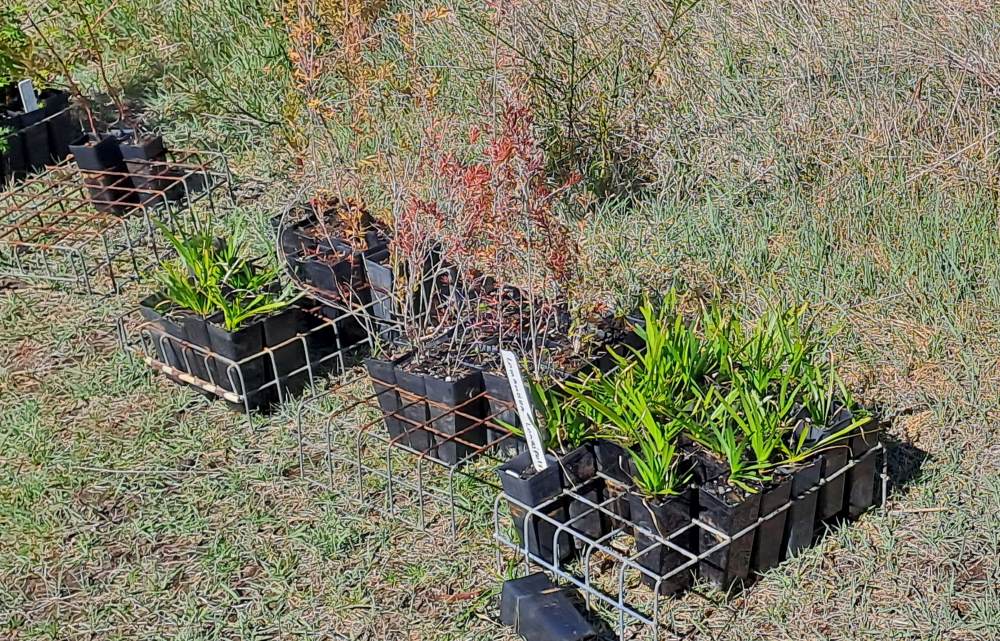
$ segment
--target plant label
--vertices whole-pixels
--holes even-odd
[[[39,107],[32,81],[29,79],[23,79],[18,84],[18,89],[25,114],[38,110]]]
[[[501,356],[521,423],[532,461],[536,471],[542,471],[548,467],[543,444],[543,439],[536,424],[534,410],[527,391],[520,369],[517,356],[514,352],[506,350],[500,350]]]

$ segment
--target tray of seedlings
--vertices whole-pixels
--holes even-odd
[[[170,379],[222,400],[249,416],[256,411],[264,411],[296,395],[327,372],[345,370],[368,341],[368,335],[351,314],[332,317],[321,312],[321,306],[281,282],[280,271],[248,256],[246,247],[228,237],[222,239],[203,233],[181,235],[162,230],[178,257],[165,263],[152,275],[158,289],[140,303],[139,307],[119,320],[120,340],[129,352]]]
[[[433,265],[421,283],[406,283],[402,293],[419,291],[421,296],[396,297],[395,304],[402,311],[402,339],[365,361],[383,415],[389,442],[445,466],[461,466],[487,451],[507,455],[523,450],[511,389],[499,358],[502,349],[526,355],[523,365],[533,371],[544,371],[549,379],[572,381],[591,371],[606,371],[613,366],[612,350],[636,339],[622,318],[607,317],[578,325],[578,340],[568,340],[569,315],[557,308],[545,322],[545,331],[531,332],[531,322],[550,315],[543,309],[528,310],[513,287],[498,288],[489,278],[456,278],[456,271],[443,261],[432,259],[421,264]]]
[[[571,233],[554,213],[551,194],[538,185],[529,191],[539,200],[530,204],[531,216],[502,215],[487,224],[478,208],[446,199],[430,202],[411,194],[397,206],[387,232],[365,216],[363,208],[349,202],[320,199],[290,211],[277,224],[281,257],[294,281],[310,295],[334,307],[349,308],[348,300],[370,301],[374,317],[374,351],[365,361],[367,393],[346,404],[315,398],[299,421],[299,473],[322,482],[335,463],[357,471],[359,492],[370,505],[415,505],[416,517],[409,520],[423,527],[433,513],[448,512],[454,535],[456,506],[480,511],[488,523],[489,499],[500,486],[491,469],[524,449],[510,385],[501,365],[501,350],[519,353],[524,372],[564,381],[583,377],[589,369],[607,370],[617,365],[608,350],[637,340],[625,321],[604,313],[583,314],[580,310],[598,308],[572,298],[578,284],[573,266],[578,253]],[[486,488],[482,501],[469,500],[456,486]],[[374,481],[381,493],[364,495],[362,476]]]
[[[55,90],[43,90],[27,106],[23,103],[17,85],[8,85],[0,90],[0,185],[7,183],[43,169],[47,166],[60,163],[69,155],[69,147],[81,137],[82,129],[79,121],[70,109],[68,93]],[[27,91],[34,93],[30,86]]]
[[[375,338],[392,341],[398,322],[389,298],[393,288],[389,257],[387,232],[359,203],[330,196],[318,195],[305,204],[295,206],[273,220],[278,239],[279,257],[294,284],[313,298],[324,302],[326,308],[336,315],[353,310],[368,327]]]
[[[853,400],[811,329],[802,323],[803,309],[769,313],[749,329],[716,306],[687,319],[670,299],[657,312],[647,303],[635,330],[642,344],[617,353],[617,368],[553,386],[530,384],[546,451],[545,465],[536,464],[529,453],[521,453],[495,469],[503,489],[494,506],[494,530],[501,548],[583,590],[588,606],[612,613],[622,634],[626,626],[646,625],[652,638],[661,638],[672,600],[700,579],[726,591],[736,589],[813,543],[817,532],[833,519],[856,518],[884,495],[885,461],[877,424]]]

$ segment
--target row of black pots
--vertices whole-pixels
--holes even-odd
[[[31,112],[23,112],[0,118],[0,128],[10,130],[6,140],[6,149],[0,157],[0,183],[40,170],[50,163],[57,163],[68,157],[70,144],[78,140],[83,135],[79,122],[72,114],[68,104],[68,95],[62,92],[46,91],[38,95],[43,107]]]
[[[326,252],[336,252],[341,254],[358,253],[369,255],[377,253],[387,246],[387,241],[368,215],[364,216],[363,224],[366,228],[365,235],[366,250],[356,251],[349,241],[334,234],[316,234],[314,230],[320,226],[317,213],[311,209],[304,215],[299,214],[296,220],[282,230],[281,235],[282,247],[287,257],[308,255],[318,250]]]
[[[495,443],[498,455],[514,456],[525,451],[525,442],[500,426],[504,423],[520,428],[520,422],[513,404],[513,394],[507,377],[494,372],[481,370],[470,364],[464,374],[456,380],[446,380],[427,374],[416,374],[408,371],[406,365],[410,355],[392,361],[374,358],[366,359],[366,365],[382,410],[388,432],[394,441],[419,452],[427,452],[446,463],[454,464],[486,445]],[[584,367],[608,371],[615,363],[605,351]],[[635,344],[634,334],[629,334],[629,344]]]
[[[195,181],[201,181],[198,177],[187,179],[187,185],[181,179],[181,172],[167,163],[167,150],[161,136],[141,136],[132,131],[122,130],[99,135],[89,134],[69,145],[69,150],[82,174],[92,204],[100,211],[122,214],[133,210],[137,205],[153,206],[178,200],[188,192],[201,188]]]
[[[311,207],[304,214],[300,211],[292,215],[296,221],[280,230],[280,242],[290,270],[301,280],[321,291],[336,293],[341,299],[345,293],[351,295],[351,304],[364,306],[374,321],[372,329],[383,342],[396,344],[399,338],[398,321],[405,314],[419,315],[439,305],[451,295],[455,276],[453,268],[443,268],[443,261],[439,252],[431,252],[422,268],[421,286],[414,291],[408,301],[398,300],[388,238],[371,217],[366,214],[362,224],[366,227],[365,250],[358,250],[348,241],[331,233],[316,233],[320,224],[317,213]],[[398,309],[403,304],[407,309]]]
[[[344,317],[334,324],[325,323],[312,301],[300,300],[279,312],[254,319],[234,332],[226,331],[218,315],[207,318],[164,305],[161,297],[153,295],[140,302],[141,313],[148,323],[146,327],[153,344],[153,356],[179,373],[188,374],[204,383],[214,383],[217,387],[245,398],[245,403],[233,403],[235,409],[265,410],[280,400],[279,385],[282,393],[295,394],[309,383],[309,369],[315,377],[332,365],[329,356],[338,350],[364,340],[365,333],[355,319]],[[298,336],[307,336],[305,340],[291,340]]]
[[[597,463],[592,444],[586,444],[566,452],[546,453],[547,468],[539,472],[534,469],[530,453],[525,450],[496,469],[506,496],[517,502],[510,502],[510,508],[518,538],[530,553],[552,563],[564,563],[572,559],[578,547],[584,547],[579,537],[595,540],[609,532],[614,525],[611,517],[594,507],[609,499],[604,479],[597,475]],[[534,508],[545,517],[529,516],[528,508]],[[566,490],[571,490],[574,496],[567,495]]]
[[[314,217],[294,223],[282,230],[280,240],[286,259],[293,272],[306,282],[320,290],[332,292],[340,291],[340,285],[346,285],[359,294],[367,294],[364,290],[365,279],[363,255],[379,252],[380,246],[365,252],[356,252],[345,242],[339,238],[317,239],[308,234],[307,230],[313,228],[317,225]]]
[[[484,388],[482,373],[476,370],[468,370],[454,381],[427,374],[410,372],[406,366],[412,354],[391,361],[371,357],[365,361],[389,435],[395,443],[429,455],[449,464],[456,464],[485,447],[488,443],[482,394]]]
[[[878,430],[866,428],[838,446],[825,450],[800,467],[779,471],[772,482],[752,492],[737,491],[723,481],[724,467],[710,457],[697,455],[688,443],[685,462],[692,474],[693,484],[678,495],[654,500],[636,493],[631,479],[635,471],[627,450],[602,438],[561,456],[549,455],[550,467],[536,473],[526,452],[497,468],[505,495],[515,500],[510,508],[519,541],[532,554],[550,563],[570,561],[574,553],[573,541],[581,535],[593,541],[617,528],[634,534],[639,555],[636,561],[650,573],[642,575],[642,581],[668,595],[688,587],[696,573],[723,589],[750,578],[751,573],[763,573],[812,544],[818,526],[832,518],[856,517],[873,505],[875,499],[876,457],[864,455],[878,442]],[[534,515],[526,524],[528,509],[544,505],[541,511],[551,521]],[[670,541],[693,556],[689,556],[658,542],[651,534]],[[720,533],[722,537],[700,527],[689,527],[695,517]],[[614,517],[592,507],[605,501]],[[851,461],[856,464],[844,473],[833,476]],[[686,563],[690,567],[662,580]],[[758,527],[738,535],[763,517]],[[695,566],[691,557],[707,553]],[[602,474],[586,476],[595,467]],[[557,537],[557,528],[569,522]],[[570,487],[578,498],[566,494]]]

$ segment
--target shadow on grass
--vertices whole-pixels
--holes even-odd
[[[587,611],[585,597],[576,589],[568,589],[567,594],[570,600],[587,622],[593,627],[597,634],[593,641],[619,641],[620,638],[612,626],[593,611]]]
[[[923,465],[930,457],[929,453],[916,447],[910,443],[901,441],[890,434],[883,432],[883,442],[885,446],[888,465],[888,492],[890,496],[895,493],[901,492],[921,481]]]

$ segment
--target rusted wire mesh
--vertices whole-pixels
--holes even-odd
[[[72,161],[53,166],[0,194],[0,275],[39,284],[57,284],[77,292],[106,295],[120,292],[124,285],[141,277],[147,270],[159,263],[167,250],[159,226],[176,231],[198,227],[195,210],[203,208],[211,215],[219,198],[231,199],[231,175],[223,155],[200,151],[172,151],[165,161],[133,161],[129,172],[83,172]]]

